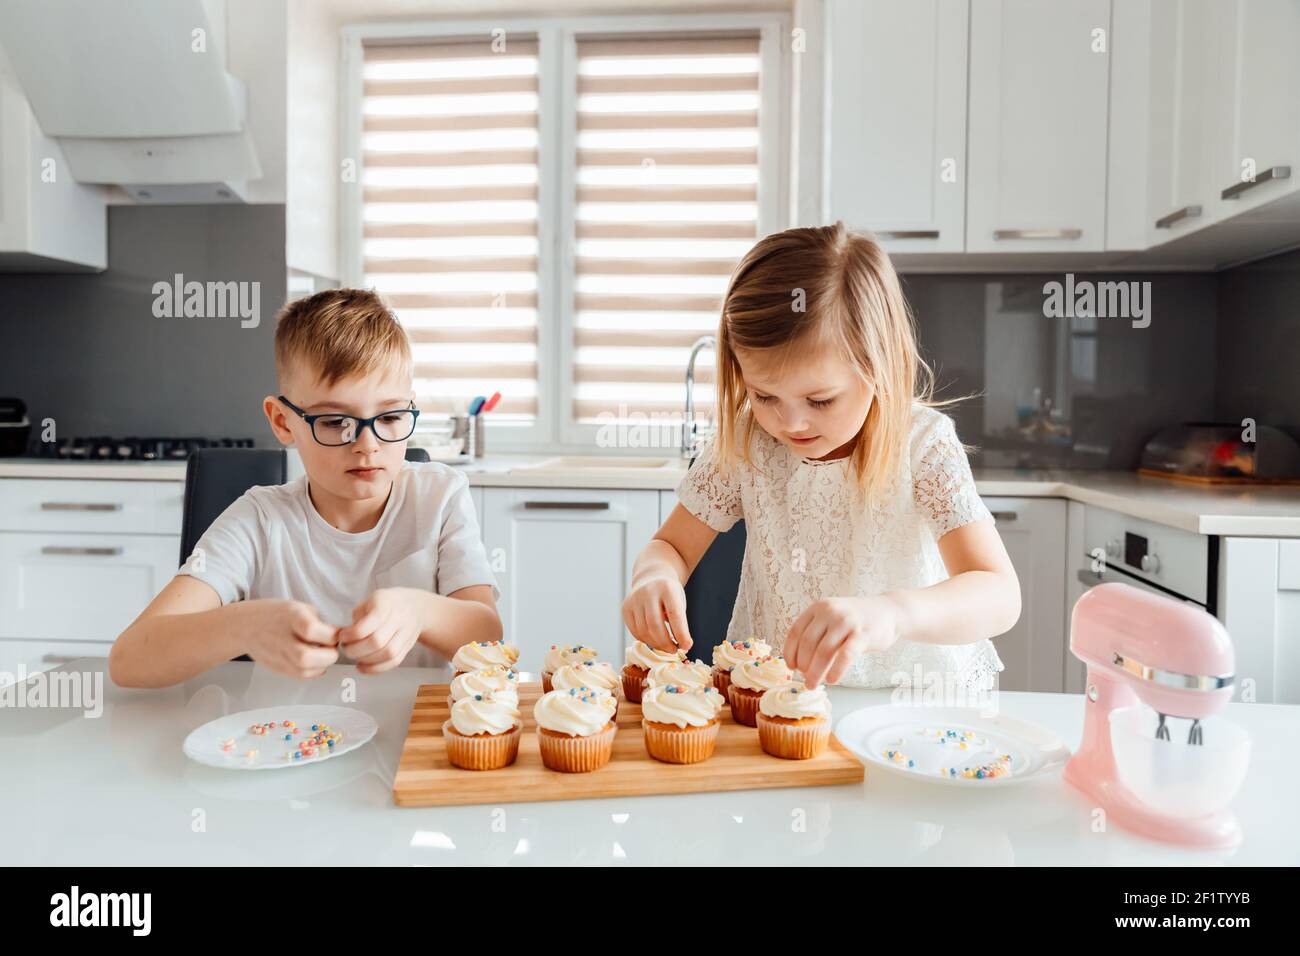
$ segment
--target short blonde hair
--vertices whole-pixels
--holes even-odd
[[[919,354],[913,318],[892,265],[885,251],[868,235],[848,231],[841,221],[829,226],[791,229],[761,239],[738,264],[724,297],[716,348],[719,425],[716,444],[719,462],[725,466],[748,457],[755,422],[735,350],[771,350],[780,361],[790,361],[800,349],[828,347],[846,356],[875,393],[851,457],[859,488],[868,497],[883,491],[898,468],[909,437],[913,402],[934,406],[949,403],[933,401],[933,374]]]
[[[317,379],[331,385],[344,378],[367,375],[379,369],[395,367],[410,371],[412,356],[408,337],[393,313],[373,290],[344,288],[327,290],[289,302],[279,312],[275,334],[275,353],[277,372],[282,387],[293,369],[301,362],[316,373]]]

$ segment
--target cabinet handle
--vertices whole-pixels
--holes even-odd
[[[123,547],[91,547],[57,546],[50,545],[41,547],[41,553],[45,555],[58,556],[120,556],[123,552]]]
[[[996,522],[1013,522],[1017,520],[1018,516],[1016,512],[1006,511],[995,511],[990,513]]]
[[[1184,219],[1199,217],[1202,213],[1202,206],[1193,204],[1186,206],[1167,215],[1155,221],[1155,228],[1167,228]]]
[[[1050,240],[1062,239],[1067,240],[1080,239],[1083,233],[1081,229],[1075,228],[1065,228],[1063,229],[999,229],[994,231],[993,238],[997,240],[1029,239]]]
[[[41,502],[40,509],[44,511],[81,511],[98,512],[121,511],[124,506],[120,503],[114,503],[92,502],[88,503],[68,502],[47,502]]]
[[[48,653],[41,656],[42,663],[49,663],[59,665],[66,664],[85,656],[63,655]]]
[[[585,501],[577,502],[555,501],[525,501],[522,506],[528,510],[607,510],[611,507],[609,501]]]
[[[1221,191],[1221,199],[1233,199],[1256,186],[1269,181],[1289,178],[1291,174],[1291,166],[1275,166],[1258,173],[1253,180],[1235,183],[1235,184]]]
[[[874,233],[877,238],[888,240],[937,239],[941,236],[939,230],[881,230]]]

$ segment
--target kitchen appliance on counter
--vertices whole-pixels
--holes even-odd
[[[9,398],[0,398],[0,456],[6,457],[21,455],[26,447],[30,436],[30,421],[26,413],[26,405],[21,399],[11,397]]]
[[[1092,588],[1075,604],[1071,618],[1070,651],[1087,665],[1084,730],[1079,749],[1066,765],[1064,779],[1096,801],[1113,823],[1154,840],[1204,848],[1230,848],[1241,842],[1241,827],[1228,805],[1245,777],[1251,742],[1245,731],[1216,714],[1232,699],[1235,662],[1232,644],[1222,625],[1204,610],[1120,583],[1107,583]]]
[[[185,462],[193,450],[204,448],[254,448],[254,440],[250,438],[184,438],[134,437],[119,438],[100,436],[63,439],[52,442],[33,441],[28,448],[27,454],[35,458],[74,461],[162,461]]]
[[[1285,432],[1267,425],[1188,423],[1163,429],[1147,442],[1142,452],[1138,469],[1140,474],[1206,483],[1300,483],[1300,444]]]

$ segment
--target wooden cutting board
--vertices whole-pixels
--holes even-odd
[[[864,780],[864,766],[832,735],[827,750],[814,759],[799,761],[772,757],[761,750],[756,729],[736,723],[725,706],[715,752],[710,758],[697,764],[675,765],[654,760],[646,753],[642,734],[640,705],[620,699],[612,759],[605,767],[590,773],[565,773],[548,770],[540,761],[532,706],[542,694],[541,683],[522,683],[518,689],[524,725],[518,757],[512,766],[492,771],[470,771],[452,766],[447,760],[440,726],[449,718],[448,684],[420,685],[392,790],[397,806],[427,806],[536,801],[855,783]]]

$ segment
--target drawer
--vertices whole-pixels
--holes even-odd
[[[1279,543],[1279,563],[1278,586],[1279,590],[1300,591],[1300,540],[1283,539]]]
[[[49,670],[74,660],[87,657],[107,657],[113,642],[47,641],[0,639],[0,686],[36,672]]]
[[[2,479],[0,483],[0,531],[37,531],[179,535],[181,530],[184,484],[179,482],[159,482],[55,479]]]
[[[0,532],[0,638],[39,641],[113,641],[176,573],[178,566],[179,537],[166,535],[86,534],[39,532]]]

